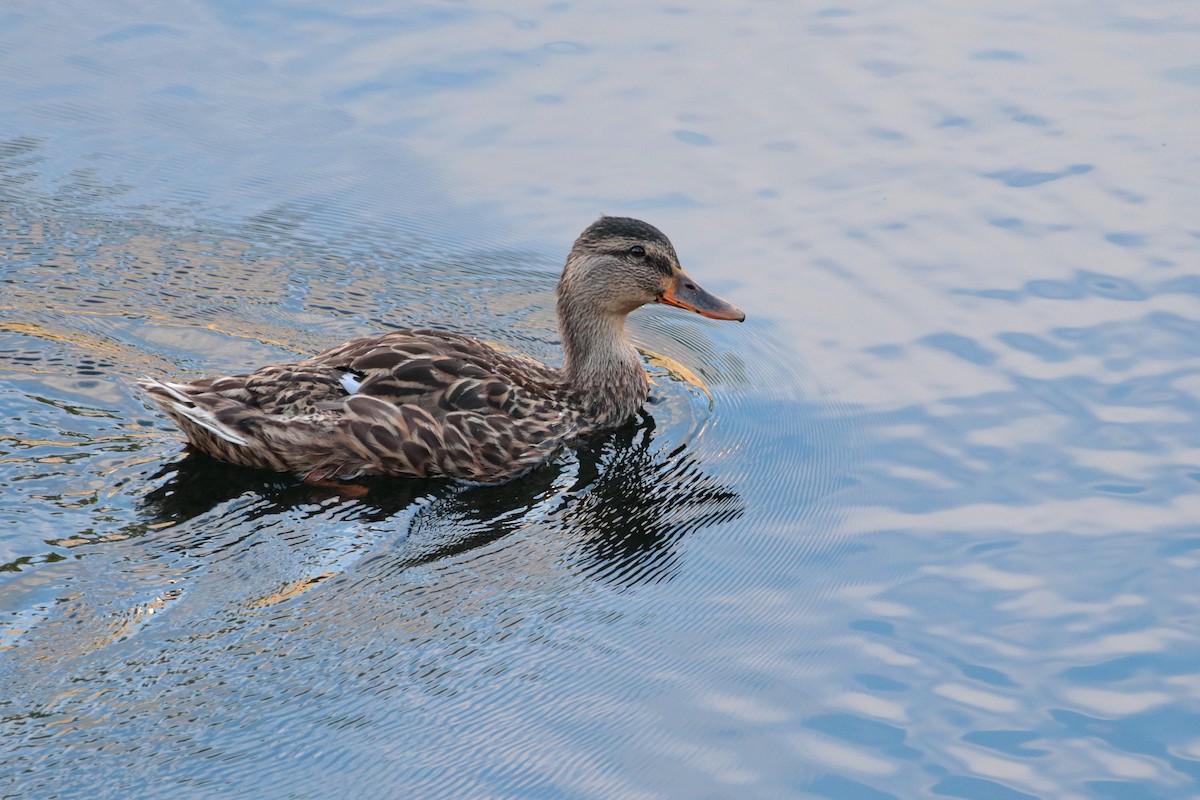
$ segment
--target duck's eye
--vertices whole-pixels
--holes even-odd
[[[636,257],[644,257],[646,253],[645,248],[640,245],[634,245],[628,249],[628,253]]]

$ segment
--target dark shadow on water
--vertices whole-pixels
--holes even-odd
[[[262,501],[243,514],[247,521],[268,517],[291,508],[307,506],[337,497],[336,490],[308,486],[289,476],[228,464],[197,452],[189,451],[176,461],[166,464],[150,478],[151,482],[163,482],[143,498],[142,510],[154,525],[169,523],[180,524],[214,511],[219,505],[247,495],[255,495]],[[391,479],[388,485],[371,485],[369,496],[362,501],[364,507],[377,509],[387,516],[448,486],[444,480]]]
[[[685,445],[672,446],[656,438],[654,419],[644,413],[620,429],[576,442],[571,450],[519,479],[495,486],[468,485],[441,479],[374,479],[367,482],[368,494],[360,500],[340,500],[333,490],[305,486],[290,477],[232,466],[195,453],[164,466],[151,480],[163,482],[143,498],[142,511],[151,525],[184,524],[240,498],[254,501],[240,504],[230,512],[243,518],[236,523],[247,528],[278,527],[282,515],[301,509],[310,515],[305,524],[334,528],[349,521],[376,523],[397,519],[398,542],[387,553],[372,557],[386,559],[389,572],[448,558],[489,544],[522,529],[537,526],[539,535],[560,537],[575,543],[577,569],[604,580],[627,585],[670,578],[676,563],[675,542],[688,533],[741,517],[746,507],[737,491],[710,476]],[[206,536],[202,529],[191,532],[189,547]]]
[[[638,425],[630,424],[608,436],[589,443],[591,450],[586,459],[581,453],[579,485],[590,484],[590,491],[578,493],[561,522],[565,531],[579,531],[587,572],[615,582],[630,584],[669,578],[676,562],[675,543],[691,532],[740,518],[746,510],[739,492],[709,475],[685,445],[669,449],[655,444],[652,419],[646,415]]]

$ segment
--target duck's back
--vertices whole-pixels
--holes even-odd
[[[219,458],[253,467],[288,471],[319,480],[367,475],[440,475],[484,481],[507,479],[540,463],[568,437],[580,432],[579,415],[562,386],[558,371],[525,357],[509,354],[470,336],[434,330],[402,330],[379,336],[355,339],[294,364],[268,366],[248,374],[203,379],[187,384],[142,383],[154,399],[177,421],[195,447]]]
[[[527,416],[534,406],[566,402],[558,371],[529,358],[502,352],[492,345],[466,335],[429,329],[395,331],[386,335],[352,340],[300,362],[299,368],[329,369],[339,373],[340,400],[348,393],[379,398],[392,404],[414,404],[439,417],[456,410],[507,414],[516,418]]]

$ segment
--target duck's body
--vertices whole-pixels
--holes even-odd
[[[671,244],[656,228],[635,219],[603,217],[583,232],[573,248],[558,288],[558,316],[565,357],[561,370],[503,351],[470,336],[435,330],[404,330],[352,340],[297,363],[263,368],[246,375],[212,377],[181,384],[147,379],[138,383],[182,429],[193,447],[214,457],[243,466],[293,473],[311,483],[370,475],[442,476],[485,482],[508,480],[540,464],[566,440],[623,424],[646,400],[648,384],[639,356],[624,336],[625,317],[637,307],[655,301],[681,306],[718,319],[744,319],[742,312],[698,288],[681,270]]]

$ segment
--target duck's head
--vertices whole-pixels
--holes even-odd
[[[734,305],[706,291],[682,269],[672,244],[663,233],[650,224],[633,218],[604,216],[589,226],[577,239],[568,257],[558,288],[560,311],[585,306],[606,315],[623,317],[642,305],[655,302],[683,308],[714,319],[744,321],[746,315]]]

